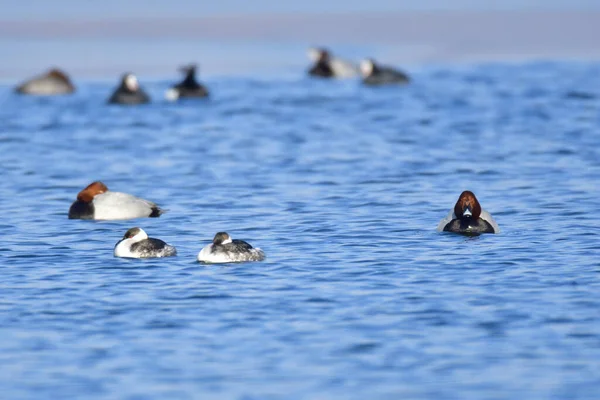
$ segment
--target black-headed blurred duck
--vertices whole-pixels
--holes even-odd
[[[171,101],[175,101],[181,98],[202,98],[210,96],[207,88],[196,80],[197,64],[192,64],[181,68],[180,69],[185,75],[184,79],[179,83],[170,88],[165,94],[165,98]]]
[[[373,59],[366,59],[360,62],[360,66],[361,74],[363,78],[363,83],[367,85],[378,85],[401,84],[406,84],[410,82],[408,75],[403,72],[390,67],[377,64]]]
[[[349,61],[341,59],[332,55],[326,48],[309,48],[308,53],[308,57],[314,64],[308,71],[308,75],[326,78],[352,78],[358,76],[359,70],[355,64]]]
[[[150,102],[150,98],[140,86],[137,77],[131,73],[127,73],[122,76],[120,84],[110,97],[107,103],[114,104],[122,104],[127,105],[144,104]]]

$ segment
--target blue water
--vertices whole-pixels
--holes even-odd
[[[117,399],[586,399],[597,398],[600,386],[600,133],[600,64],[542,62],[429,67],[411,71],[415,83],[407,87],[367,88],[355,82],[314,81],[300,75],[206,78],[214,97],[208,101],[169,104],[160,99],[171,80],[141,82],[157,102],[130,108],[104,105],[115,82],[77,82],[80,91],[71,97],[50,98],[18,97],[7,84],[0,88],[0,261],[0,387],[4,399],[112,398]],[[103,180],[112,190],[128,192],[154,201],[169,211],[159,219],[107,222],[67,220],[67,211],[77,192],[93,180]],[[464,189],[472,190],[500,225],[502,234],[468,238],[434,231]],[[264,249],[268,257],[264,263],[205,266],[195,262],[196,253],[221,229]],[[178,247],[177,258],[138,260],[117,259],[112,256],[113,245],[134,225]]]

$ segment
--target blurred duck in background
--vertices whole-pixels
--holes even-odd
[[[326,78],[352,78],[358,76],[359,70],[357,66],[352,62],[335,57],[325,48],[309,48],[308,53],[308,57],[314,64],[308,71],[308,75]]]
[[[109,98],[108,103],[113,104],[120,104],[131,105],[148,103],[150,102],[150,98],[140,86],[137,77],[131,73],[127,73],[122,76],[120,85]]]
[[[75,91],[75,87],[66,73],[58,69],[54,68],[45,73],[24,82],[15,88],[15,92],[20,94],[35,95],[61,95],[73,93]]]
[[[165,98],[171,101],[175,101],[181,98],[203,98],[209,96],[209,92],[205,86],[199,83],[196,79],[196,72],[198,68],[196,64],[192,64],[180,68],[180,71],[185,74],[185,78],[179,83],[170,88],[165,94]]]
[[[410,78],[405,73],[390,67],[378,65],[373,59],[366,59],[361,61],[360,68],[363,79],[363,83],[367,85],[376,85],[399,84],[406,84],[410,82]]]

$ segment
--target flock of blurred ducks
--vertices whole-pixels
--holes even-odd
[[[324,48],[310,48],[307,55],[313,64],[307,72],[310,76],[328,79],[339,79],[361,77],[363,85],[400,85],[409,83],[410,79],[408,75],[401,71],[388,66],[384,66],[377,63],[372,59],[364,59],[358,64],[336,57],[328,50]],[[59,69],[52,69],[47,72],[24,82],[15,88],[16,93],[30,95],[63,95],[75,92],[76,88],[67,74]],[[209,90],[197,80],[197,65],[192,64],[179,69],[185,75],[182,81],[168,89],[165,95],[166,100],[174,101],[184,98],[204,98],[209,96]],[[149,103],[152,98],[144,91],[135,75],[131,73],[127,73],[122,76],[119,85],[108,99],[108,103],[129,105]]]

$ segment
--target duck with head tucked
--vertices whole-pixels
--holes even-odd
[[[159,239],[149,238],[145,231],[137,226],[128,230],[120,241],[115,245],[114,252],[114,257],[135,258],[151,258],[175,256],[177,253],[176,248]]]
[[[109,191],[106,185],[99,181],[92,183],[78,193],[77,199],[71,206],[69,210],[69,219],[115,220],[119,220],[148,217],[159,217],[164,211],[153,202],[125,193]]]
[[[73,93],[75,91],[75,87],[66,73],[58,69],[54,68],[44,74],[37,76],[24,82],[15,88],[16,93],[29,95],[60,95]]]
[[[213,242],[202,249],[198,255],[197,260],[204,263],[233,263],[238,262],[261,261],[265,260],[265,253],[259,248],[255,248],[245,241],[231,238],[227,232],[218,232],[214,237]]]
[[[463,191],[459,197],[454,207],[450,212],[447,217],[440,222],[437,228],[437,232],[445,231],[468,235],[478,235],[484,233],[499,233],[500,230],[496,222],[489,213],[482,208],[473,192],[469,191]]]

